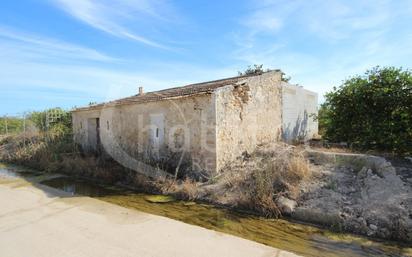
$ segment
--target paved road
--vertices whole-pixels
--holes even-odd
[[[85,197],[69,197],[60,191],[38,185],[34,186],[23,180],[0,180],[0,256],[9,257],[87,257],[150,257],[167,257],[171,256],[182,257],[209,256],[218,257],[231,256],[240,257],[263,256],[267,257],[282,256],[297,256],[293,254],[240,238],[194,226],[170,219],[124,208],[91,198]]]

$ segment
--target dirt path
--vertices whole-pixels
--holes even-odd
[[[273,257],[278,256],[297,256],[293,254],[243,239],[209,230],[162,217],[148,214],[124,208],[87,197],[69,197],[60,191],[40,186],[34,186],[24,180],[17,179],[13,180],[0,180],[0,256],[17,257],[26,256],[41,257],[71,256],[75,257],[92,256],[118,256],[122,257],[133,256],[145,257],[190,256],[234,256],[238,257],[261,256]]]

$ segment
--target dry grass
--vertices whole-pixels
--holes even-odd
[[[284,144],[261,146],[254,152],[250,154],[246,154],[227,167],[222,176],[208,183],[210,190],[203,190],[199,183],[187,176],[178,181],[170,177],[160,181],[154,181],[125,168],[113,161],[98,157],[81,155],[76,149],[72,141],[68,140],[60,134],[50,136],[40,134],[22,138],[17,136],[13,138],[2,138],[3,145],[7,150],[0,150],[0,160],[11,162],[50,172],[64,173],[75,176],[86,177],[108,183],[115,183],[119,182],[133,186],[147,192],[153,192],[173,195],[180,199],[195,200],[200,198],[204,199],[205,193],[209,195],[213,202],[227,204],[237,207],[253,210],[265,216],[272,217],[277,217],[281,214],[276,202],[277,197],[282,196],[297,200],[300,192],[300,183],[311,176],[309,163],[300,152],[299,148]]]
[[[188,178],[187,178],[182,182],[181,187],[181,192],[180,192],[183,196],[183,198],[190,200],[194,200],[198,199],[199,193],[198,187],[196,182]]]
[[[222,180],[226,188],[231,189],[236,189],[243,183],[247,180],[247,173],[243,171],[244,172],[238,172],[237,170],[234,172],[228,172],[223,175]]]
[[[233,163],[231,167],[227,167],[228,172],[222,179],[225,186],[228,190],[234,190],[238,195],[236,200],[239,206],[245,208],[252,209],[261,214],[268,217],[277,217],[281,214],[276,202],[276,198],[280,196],[285,196],[292,199],[296,199],[299,195],[300,191],[300,183],[311,176],[309,163],[297,148],[282,144],[277,144],[270,146],[263,146],[253,153],[245,160],[239,160],[239,164]]]
[[[156,184],[158,188],[160,188],[161,193],[171,195],[173,195],[180,199],[191,200],[195,200],[199,198],[199,186],[196,181],[193,180],[189,178],[185,178],[184,180],[176,180],[172,178],[165,178],[164,180],[160,181],[156,181]]]
[[[0,151],[0,160],[3,161],[22,165],[52,173],[63,173],[80,177],[86,177],[109,183],[117,181],[123,178],[125,174],[125,169],[115,162],[92,156],[82,156],[72,139],[72,135],[62,130],[57,129],[46,132],[37,132],[15,135],[11,135],[6,138],[2,137],[2,143]]]

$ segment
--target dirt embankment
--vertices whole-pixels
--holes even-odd
[[[379,238],[412,242],[412,163],[403,162],[393,166],[386,158],[362,154],[335,153],[316,151],[308,149],[304,150],[284,145],[277,145],[266,148],[261,148],[255,153],[241,158],[212,183],[199,186],[197,190],[197,198],[211,202],[245,210],[251,210],[267,216],[285,215],[301,221],[322,225],[338,231],[344,231]],[[298,157],[304,153],[309,163]]]
[[[384,158],[361,154],[327,153],[309,150],[306,155],[319,167],[319,171],[308,184],[298,200],[298,205],[292,213],[292,217],[301,220],[333,227],[342,230],[375,237],[412,242],[412,182],[405,174],[412,174],[412,167],[405,166],[397,168]]]

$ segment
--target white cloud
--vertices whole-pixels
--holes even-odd
[[[25,33],[9,28],[0,25],[0,55],[4,58],[7,56],[11,56],[16,57],[16,55],[24,57],[27,59],[30,58],[44,59],[48,58],[70,59],[98,61],[108,62],[116,60],[116,59],[93,49],[45,37],[41,37]]]
[[[91,0],[53,0],[58,7],[77,19],[95,28],[115,36],[129,39],[154,47],[165,49],[170,49],[170,47],[152,40],[135,32],[127,27],[140,27],[149,26],[148,20],[151,20],[151,25],[156,21],[168,22],[175,17],[174,12],[172,7],[168,5],[166,1],[161,0],[157,1],[145,0],[104,0],[99,2]],[[144,26],[139,26],[140,23]]]
[[[391,65],[400,66],[411,65],[411,61],[407,58],[412,54],[412,50],[408,45],[412,44],[412,32],[409,26],[398,22],[410,19],[410,10],[406,6],[407,1],[370,0],[358,1],[347,1],[333,0],[327,1],[315,0],[311,1],[285,0],[266,0],[264,1],[254,1],[250,13],[240,18],[239,23],[243,26],[235,34],[234,41],[238,47],[233,52],[234,59],[247,64],[262,64],[269,68],[279,68],[292,77],[292,82],[301,84],[310,89],[318,92],[321,96],[333,86],[339,85],[343,79],[356,74],[361,74],[366,70],[377,65],[386,66]],[[273,26],[266,26],[264,21],[277,21]]]
[[[271,14],[267,15],[266,12],[256,12],[255,14],[244,22],[245,25],[251,28],[256,31],[259,31],[270,32],[279,30],[282,26],[282,21],[276,17],[273,17]]]
[[[365,1],[354,2],[332,0],[330,1],[322,1],[310,2],[312,5],[305,5],[301,7],[300,25],[306,28],[316,36],[325,40],[334,41],[338,41],[353,37],[370,30],[379,29],[386,25],[391,15],[391,10],[392,8],[387,0]]]
[[[247,16],[242,18],[241,24],[246,25],[256,31],[263,33],[277,33],[282,28],[289,29],[292,23],[305,32],[309,32],[324,39],[339,40],[346,38],[360,31],[376,28],[383,25],[389,20],[392,7],[392,2],[387,0],[370,0],[350,2],[352,1],[332,0],[327,1],[319,0],[306,1],[288,0],[267,0],[260,2],[253,1],[253,11]]]
[[[58,105],[68,108],[75,105],[80,106],[85,105],[91,101],[105,101],[136,94],[139,86],[144,86],[146,91],[153,91],[175,86],[179,86],[204,80],[210,80],[233,75],[233,69],[201,67],[192,64],[150,60],[150,65],[143,60],[127,60],[114,58],[93,49],[57,40],[23,32],[10,28],[0,27],[0,110],[11,110],[15,113],[32,109],[39,109]]]
[[[0,93],[0,110],[10,108],[9,100],[13,100],[12,104],[14,113],[35,109],[57,106],[68,108],[75,106],[84,106],[91,102],[104,102],[137,94],[139,86],[143,86],[147,92],[178,86],[236,75],[231,68],[224,69],[214,69],[206,67],[200,67],[186,64],[170,63],[152,64],[152,69],[135,71],[125,70],[121,71],[113,68],[108,68],[89,65],[78,65],[51,63],[41,63],[24,59],[5,60],[0,58]]]

